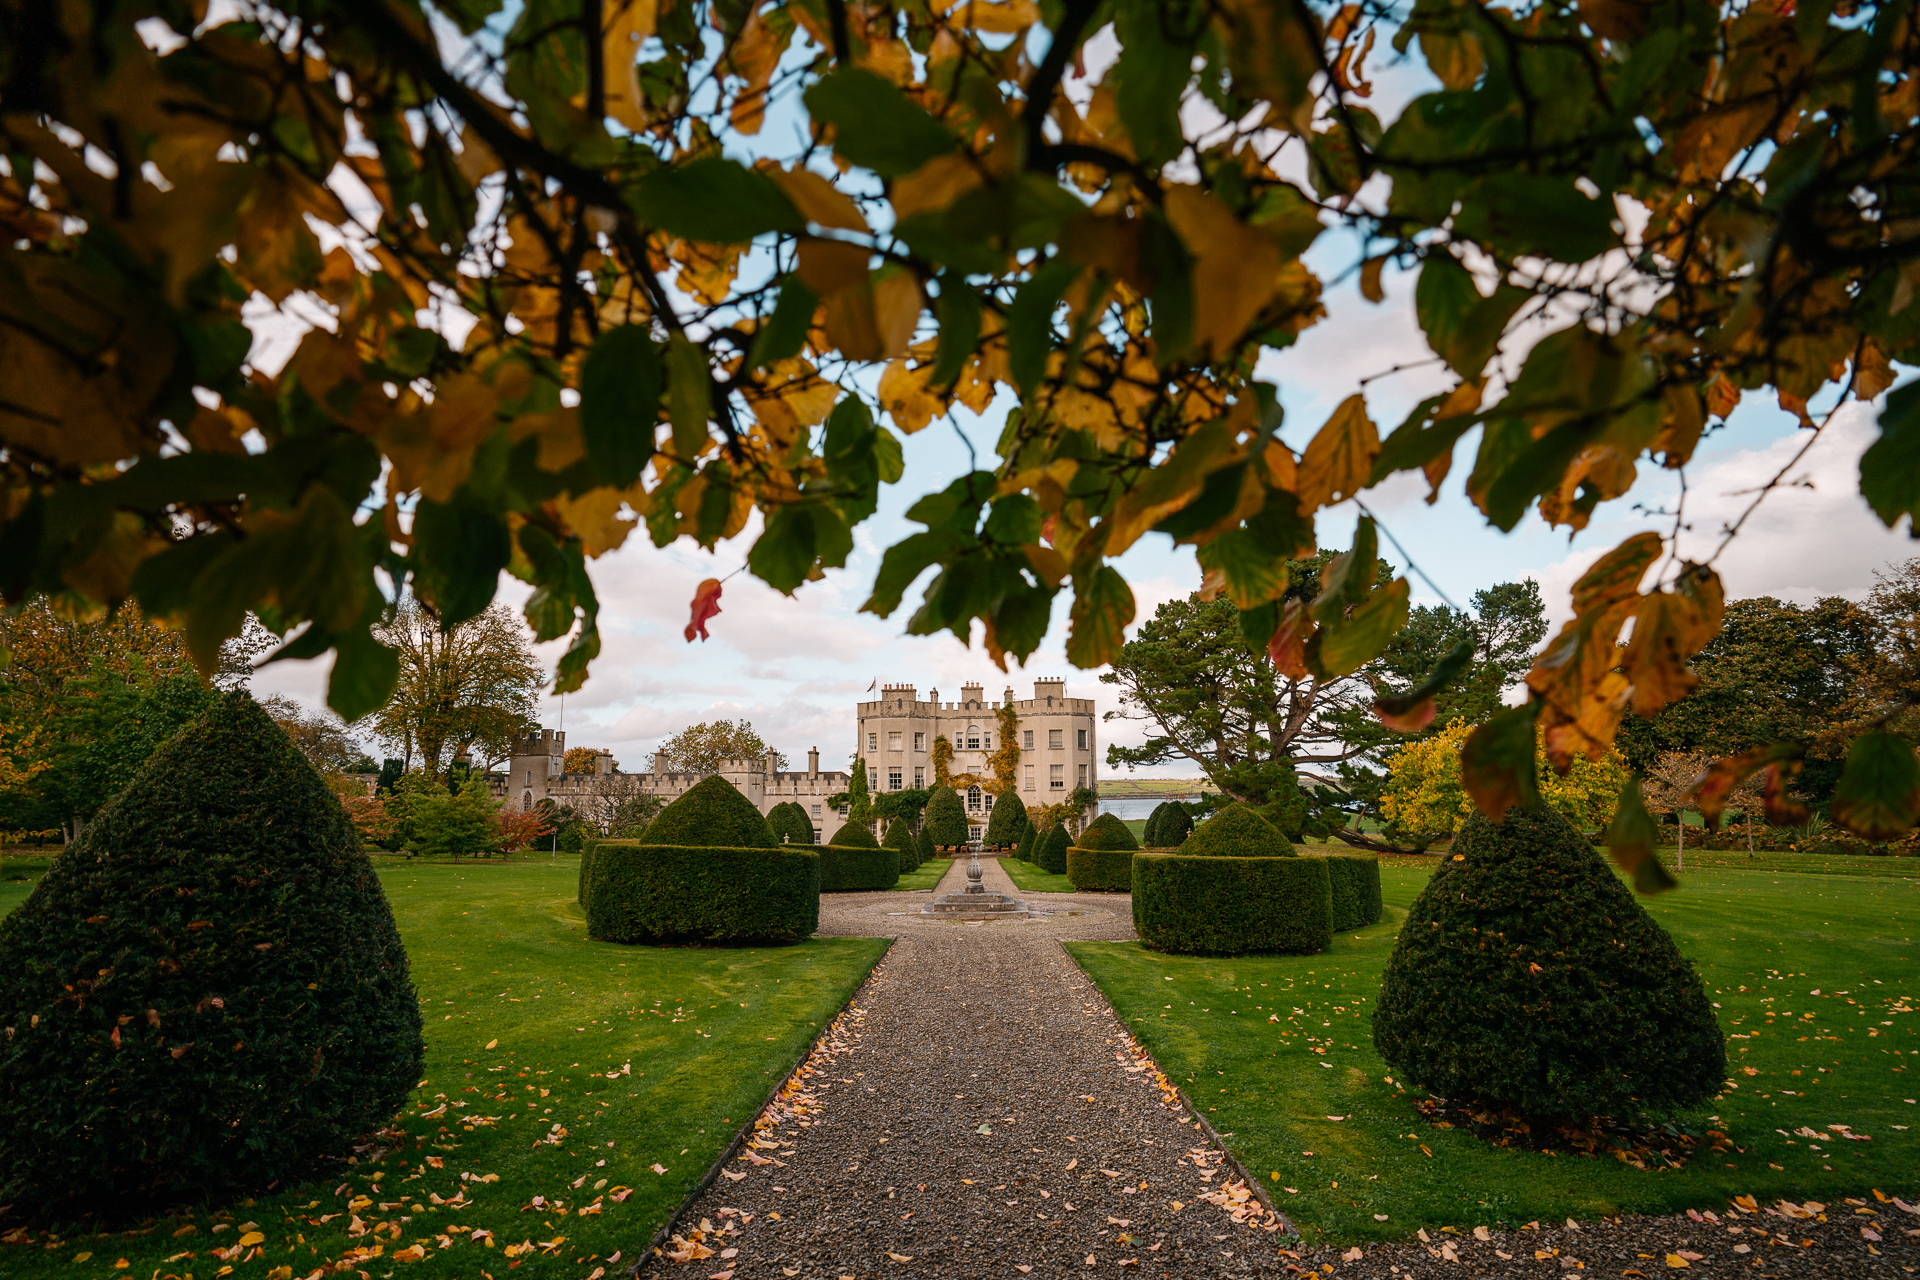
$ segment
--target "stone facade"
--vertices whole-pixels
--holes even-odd
[[[982,684],[963,684],[959,702],[941,703],[937,689],[920,702],[912,685],[884,685],[879,699],[858,703],[855,753],[865,759],[869,788],[875,792],[925,788],[933,783],[933,739],[944,735],[954,747],[951,772],[989,775],[988,757],[999,745],[998,708],[1011,704],[1017,713],[1020,754],[1014,795],[1031,807],[1059,804],[1077,789],[1097,787],[1096,711],[1092,699],[1068,698],[1061,679],[1039,679],[1030,700],[1016,700],[1010,686],[1001,701],[986,702]],[[488,775],[495,799],[528,810],[548,799],[604,826],[626,800],[652,796],[670,804],[708,774],[663,772],[657,754],[650,773],[623,773],[609,752],[599,752],[592,774],[564,774],[565,731],[544,731],[513,740],[509,769]],[[765,758],[723,761],[718,772],[765,814],[782,802],[797,802],[812,816],[816,842],[831,836],[847,813],[828,807],[827,800],[852,785],[849,771],[819,769],[820,750],[813,748],[805,771],[780,771],[771,752]],[[976,840],[982,834],[995,798],[976,787],[961,793]]]
[[[566,750],[564,731],[544,731],[514,740],[509,768],[488,777],[495,798],[528,811],[545,799],[576,810],[592,821],[608,822],[619,805],[633,798],[656,797],[669,804],[709,774],[662,771],[656,754],[651,773],[623,773],[609,752],[599,752],[592,774],[564,774],[563,767]],[[809,750],[806,771],[780,771],[773,754],[757,759],[723,761],[717,772],[745,795],[764,815],[781,802],[800,803],[814,821],[816,842],[832,834],[845,812],[828,808],[827,798],[848,789],[852,779],[847,771],[821,771],[818,750]]]
[[[1005,688],[1002,700],[989,702],[980,683],[963,684],[959,701],[942,703],[937,688],[922,702],[912,685],[884,684],[877,700],[859,703],[856,750],[865,760],[870,788],[877,793],[931,786],[934,774],[932,751],[935,737],[945,736],[955,749],[949,768],[955,774],[991,775],[987,759],[999,745],[998,709],[1011,704],[1017,715],[1021,759],[1015,770],[1016,796],[1031,808],[1059,804],[1078,788],[1097,788],[1097,716],[1093,699],[1067,698],[1063,679],[1036,679],[1031,700],[1015,700],[1013,688]],[[962,794],[977,839],[987,822],[995,797],[972,787]]]

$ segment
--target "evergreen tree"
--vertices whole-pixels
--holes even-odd
[[[968,843],[969,833],[965,810],[958,793],[951,788],[936,788],[927,810],[926,825],[931,834],[933,844],[942,848],[957,848]]]
[[[1021,834],[1030,823],[1025,805],[1013,792],[1007,792],[999,798],[989,818],[983,844],[990,849],[1005,850],[1017,846]]]
[[[1066,852],[1070,845],[1070,837],[1064,822],[1059,822],[1045,832],[1036,847],[1038,865],[1045,871],[1054,874],[1066,874]]]
[[[882,847],[897,850],[900,860],[900,870],[903,874],[916,870],[920,862],[913,832],[905,821],[896,819],[888,827]]]
[[[810,845],[814,842],[812,822],[805,809],[796,802],[788,801],[776,805],[767,816],[767,821],[773,832],[777,843],[783,842],[798,845]]]

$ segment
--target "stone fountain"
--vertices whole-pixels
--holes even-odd
[[[983,884],[983,870],[976,850],[971,854],[966,873],[967,884],[964,890],[939,896],[925,904],[921,909],[923,914],[959,920],[983,920],[999,918],[1019,918],[1029,914],[1029,907],[1022,901],[1003,894],[985,891]]]

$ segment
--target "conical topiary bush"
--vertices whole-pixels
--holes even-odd
[[[1065,874],[1067,851],[1071,840],[1064,822],[1059,822],[1045,832],[1036,845],[1036,860],[1041,869],[1052,874]]]
[[[1133,857],[1139,846],[1128,827],[1113,814],[1102,813],[1086,827],[1066,851],[1065,872],[1078,889],[1093,891],[1125,891],[1131,887]]]
[[[895,819],[890,824],[882,846],[896,851],[899,859],[899,871],[903,874],[916,870],[920,862],[912,831],[904,819]]]
[[[1158,837],[1160,826],[1172,802],[1162,801],[1152,810],[1143,827],[1141,843],[1143,847],[1152,848],[1161,847]]]
[[[736,787],[717,775],[704,778],[664,809],[644,831],[640,842],[649,845],[742,848],[774,847],[779,843],[766,819]]]
[[[1197,827],[1178,845],[1180,854],[1191,856],[1249,857],[1298,856],[1293,845],[1280,830],[1249,806],[1236,801]]]
[[[1146,842],[1149,847],[1160,848],[1177,848],[1194,830],[1193,818],[1184,804],[1177,801],[1169,801],[1163,807],[1158,825],[1154,828],[1151,839]]]
[[[934,845],[941,848],[956,848],[968,843],[969,835],[965,810],[959,795],[951,787],[936,787],[927,807],[925,820]]]
[[[810,845],[814,842],[812,821],[804,808],[796,802],[788,801],[776,805],[767,815],[767,822],[777,844]]]
[[[1136,851],[1140,846],[1125,823],[1113,814],[1101,813],[1082,832],[1079,837],[1071,842],[1071,846],[1092,850],[1123,850],[1129,852]]]
[[[1720,1092],[1726,1069],[1724,1041],[1704,988],[1692,965],[1584,838],[1551,808],[1509,811],[1502,825],[1472,816],[1409,914],[1387,967],[1372,1025],[1376,1049],[1407,1079],[1443,1097],[1513,1108],[1531,1115],[1586,1120],[1601,1115],[1623,1118],[1642,1108],[1667,1111],[1703,1103]]]
[[[1009,791],[999,797],[989,818],[983,842],[988,849],[1007,850],[1017,845],[1022,832],[1028,824],[1026,809],[1018,797]]]
[[[422,1025],[407,961],[387,900],[337,797],[257,703],[236,692],[156,752],[0,928],[0,1200],[45,1216],[78,1211],[126,1215],[181,1201],[216,1202],[310,1174],[324,1159],[350,1156],[353,1142],[391,1119],[419,1080],[423,1061]]]
[[[1018,859],[1031,863],[1035,857],[1035,846],[1041,834],[1030,822],[1023,832],[1016,848],[1015,855]]]
[[[915,841],[916,855],[922,865],[935,854],[935,848],[931,836],[930,829],[923,823]]]

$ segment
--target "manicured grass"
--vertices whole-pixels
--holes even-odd
[[[1068,877],[1045,872],[1035,865],[1010,857],[1003,857],[1000,864],[1012,880],[1017,888],[1023,892],[1060,893],[1079,892]]]
[[[1722,1205],[1733,1194],[1827,1200],[1881,1186],[1891,1195],[1914,1190],[1920,1160],[1920,1020],[1911,1002],[1920,996],[1920,881],[1724,872],[1689,881],[1683,890],[1649,901],[1649,909],[1699,967],[1728,1035],[1732,1090],[1681,1125],[1696,1134],[1721,1127],[1741,1151],[1719,1155],[1673,1146],[1686,1168],[1650,1173],[1613,1159],[1503,1149],[1428,1122],[1370,1046],[1371,1009],[1396,932],[1431,871],[1390,865],[1382,870],[1390,918],[1377,926],[1337,936],[1331,950],[1318,956],[1211,959],[1162,956],[1129,942],[1066,943],[1157,1059],[1312,1240],[1394,1237],[1424,1227],[1510,1224]],[[1842,1124],[1872,1141],[1814,1140],[1795,1131]]]
[[[234,1243],[250,1223],[265,1236],[255,1268],[231,1259],[236,1276],[290,1265],[296,1278],[379,1240],[384,1255],[357,1263],[358,1269],[388,1275],[396,1256],[418,1243],[427,1255],[403,1271],[409,1277],[508,1275],[504,1245],[549,1242],[522,1257],[514,1275],[576,1278],[601,1265],[612,1275],[629,1264],[884,952],[885,940],[817,938],[795,946],[729,950],[628,947],[588,940],[574,899],[578,865],[563,858],[555,863],[384,866],[381,875],[406,940],[426,1022],[427,1068],[387,1156],[227,1211],[167,1218],[135,1234],[63,1233],[62,1247],[0,1247],[0,1274],[110,1276],[221,1272],[209,1250]],[[474,1241],[474,1230],[492,1231],[494,1248]],[[356,1218],[368,1231],[348,1237]]]
[[[904,891],[915,890],[930,890],[936,887],[951,865],[951,860],[942,858],[929,859],[913,872],[901,875],[894,889]]]

